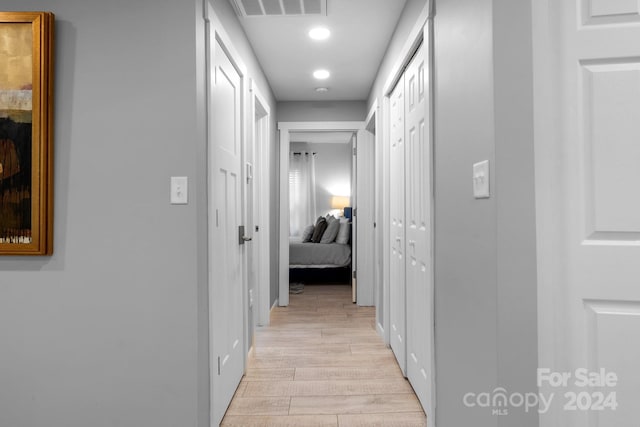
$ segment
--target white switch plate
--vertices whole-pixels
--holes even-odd
[[[473,164],[473,185],[474,197],[478,199],[481,198],[489,198],[490,196],[489,181],[490,183],[489,166],[489,162],[490,161],[486,160],[481,162]]]
[[[188,204],[188,177],[171,177],[171,204]]]

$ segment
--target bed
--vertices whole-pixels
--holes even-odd
[[[349,281],[351,274],[351,223],[345,218],[339,219],[329,214],[318,218],[315,224],[307,225],[302,231],[300,236],[289,236],[289,273],[290,283],[305,282],[321,282],[340,283]]]
[[[303,243],[300,237],[290,237],[289,248],[289,262],[290,268],[337,268],[346,267],[351,264],[351,248],[349,244],[331,243]]]

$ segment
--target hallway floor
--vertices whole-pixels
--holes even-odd
[[[240,384],[223,420],[222,426],[265,427],[279,426],[298,427],[333,426],[361,426],[402,427],[425,426],[425,415],[409,383],[403,376],[390,349],[386,348],[374,328],[374,307],[359,307],[351,302],[351,287],[347,285],[305,285],[303,293],[290,295],[290,306],[274,308],[271,317],[271,326],[257,329],[254,350],[248,362],[248,369]]]

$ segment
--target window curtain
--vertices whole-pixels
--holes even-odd
[[[290,153],[289,185],[290,197],[290,236],[300,236],[305,226],[315,223],[316,215],[316,188],[315,165],[315,153],[301,152],[303,153]]]

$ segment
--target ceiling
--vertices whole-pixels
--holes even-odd
[[[379,67],[406,0],[327,0],[325,15],[238,17],[278,101],[322,101],[363,100],[367,99]],[[309,30],[317,26],[326,26],[331,32],[331,36],[325,41],[313,41],[308,35]],[[313,71],[321,68],[329,70],[332,76],[325,80],[316,80],[312,75]],[[330,91],[321,93],[315,91],[315,87],[327,87]]]

